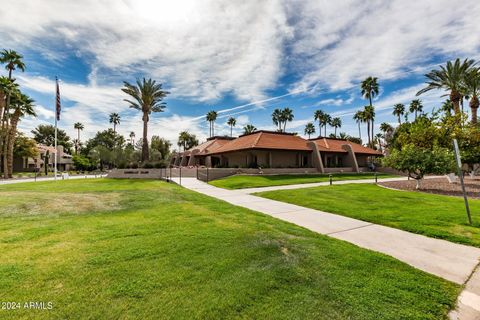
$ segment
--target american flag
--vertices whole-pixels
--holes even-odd
[[[60,94],[59,87],[58,78],[56,78],[56,118],[58,122],[60,119],[61,105],[60,98]]]

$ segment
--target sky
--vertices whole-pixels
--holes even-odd
[[[142,134],[141,112],[130,109],[121,90],[124,81],[133,82],[138,78],[153,78],[171,93],[165,99],[167,106],[164,112],[152,114],[149,126],[149,136],[160,135],[175,144],[180,131],[186,130],[197,135],[200,141],[206,140],[209,128],[204,115],[212,109],[219,113],[215,128],[216,135],[231,134],[226,122],[231,115],[238,120],[233,134],[241,134],[244,125],[252,124],[259,129],[274,130],[270,114],[274,109],[288,107],[294,110],[294,120],[287,125],[287,131],[303,134],[305,124],[313,121],[313,112],[319,109],[341,118],[343,124],[339,131],[358,136],[358,127],[352,119],[353,113],[369,103],[360,94],[360,82],[368,76],[379,77],[380,93],[373,103],[376,109],[376,131],[381,122],[396,123],[391,107],[397,103],[409,104],[424,84],[426,72],[456,58],[479,58],[480,40],[480,3],[476,0],[393,0],[389,1],[253,0],[232,1],[188,0],[163,1],[137,0],[36,0],[0,0],[0,49],[12,49],[22,54],[27,67],[26,72],[15,71],[14,75],[23,90],[36,101],[37,118],[24,118],[19,127],[28,135],[38,124],[54,124],[55,76],[59,77],[62,102],[62,112],[59,124],[72,138],[76,137],[74,122],[83,122],[82,142],[109,127],[109,114],[116,111],[122,117],[117,131],[127,137],[132,130],[139,139]],[[439,107],[444,99],[442,90],[420,96],[426,112]],[[366,137],[366,129],[363,125],[361,134]]]

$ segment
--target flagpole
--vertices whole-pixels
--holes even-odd
[[[54,168],[54,179],[56,182],[57,178],[57,160],[58,156],[57,141],[57,126],[58,112],[58,108],[57,103],[56,103],[55,112],[55,140],[54,145],[55,149]],[[58,79],[56,76],[56,88],[58,88]],[[56,98],[56,101],[57,101],[58,98]],[[57,94],[58,96],[58,93]]]

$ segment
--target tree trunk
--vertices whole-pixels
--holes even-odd
[[[371,124],[371,138],[373,142],[373,140],[375,135],[374,134],[374,120],[372,117]],[[372,142],[372,146],[373,148],[373,144]]]
[[[450,94],[450,99],[453,105],[455,114],[456,115],[460,114],[460,102],[461,96],[458,92],[454,91],[453,90]]]
[[[420,189],[420,179],[416,179],[416,188],[417,190]]]
[[[337,128],[336,126],[334,130],[335,134],[335,139],[337,136]]]
[[[399,113],[398,117],[399,125],[401,125],[401,117]]]
[[[8,133],[7,146],[7,163],[8,177],[11,178],[13,177],[13,152],[17,126],[20,115],[19,113],[15,112],[11,120],[11,123],[10,128]]]
[[[371,143],[370,134],[370,121],[367,121],[367,129],[368,141],[368,145],[372,144]]]
[[[143,162],[147,161],[149,157],[148,142],[147,138],[148,128],[148,122],[149,118],[147,113],[144,113],[143,118],[143,135],[142,154],[142,162]]]
[[[233,126],[231,124],[231,138],[233,135]]]
[[[327,126],[325,123],[324,128],[324,137],[326,137],[326,132]]]
[[[472,96],[472,97],[470,100],[471,116],[471,123],[474,125],[478,124],[477,123],[477,112],[480,104],[479,100],[477,96]]]
[[[361,129],[360,122],[358,122],[359,135],[360,141],[362,139],[361,136]]]

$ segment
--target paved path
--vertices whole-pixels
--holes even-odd
[[[431,238],[388,227],[308,208],[255,196],[248,193],[268,189],[264,188],[236,190],[227,190],[215,187],[194,178],[182,178],[182,186],[200,193],[220,199],[235,205],[240,206],[263,213],[282,220],[287,221],[325,235],[350,242],[358,246],[386,254],[391,256],[419,269],[459,284],[466,284],[466,288],[459,297],[459,308],[451,314],[451,319],[480,319],[480,268],[477,268],[477,272],[473,273],[480,261],[480,248],[457,244],[443,240]],[[340,183],[369,183],[369,180],[343,181]],[[280,187],[270,188],[268,190],[278,190]],[[283,190],[288,186],[282,186]]]
[[[43,177],[41,178],[37,178],[36,180],[33,178],[10,179],[6,180],[0,180],[0,185],[11,184],[21,183],[30,182],[54,181],[54,177]],[[70,179],[78,179],[95,178],[99,178],[104,177],[107,175],[105,174],[103,175],[79,175],[69,176],[67,180]],[[58,176],[60,177],[57,177],[57,180],[62,180],[62,177]]]

